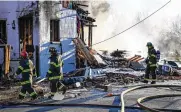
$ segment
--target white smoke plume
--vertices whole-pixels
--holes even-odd
[[[103,0],[99,1],[89,1],[89,12],[91,12],[91,16],[95,17],[96,19],[96,23],[97,27],[93,29],[93,44],[99,42],[112,36],[119,33],[129,27],[141,20],[165,4],[169,0]],[[149,41],[153,43],[157,50],[160,43],[158,43],[160,36],[160,32],[164,30],[169,30],[168,28],[171,26],[172,22],[176,19],[179,14],[181,14],[181,7],[177,4],[181,4],[181,1],[177,0],[172,0],[168,5],[146,20],[140,24],[124,33],[112,39],[94,46],[92,47],[98,50],[114,50],[116,49],[133,51],[131,52],[136,53],[140,50],[142,55],[146,56],[147,53],[146,44]]]
[[[179,60],[179,58],[181,55],[181,49],[180,51],[181,45],[181,16],[180,18],[178,15],[177,20],[173,21],[172,25],[168,30],[164,30],[161,32],[160,33],[160,37],[158,41],[158,46],[160,50],[164,53],[164,56],[168,57],[170,59],[175,60]]]

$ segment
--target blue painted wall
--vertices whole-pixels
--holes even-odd
[[[76,59],[75,55],[76,51],[75,52],[75,47],[74,43],[73,43],[71,38],[67,38],[67,39],[62,40],[62,44],[63,52],[62,58],[64,62],[63,71],[64,73],[72,71],[76,69]]]
[[[59,43],[50,44],[50,20],[53,19],[59,19],[60,21],[59,26],[60,24],[59,34],[60,32],[60,40],[62,44],[63,54],[62,53],[62,58],[64,62],[63,71],[64,73],[72,71],[76,69],[75,47],[75,46],[71,39],[76,37],[76,15],[75,17],[76,12],[75,11],[67,10],[61,12],[63,13],[61,17],[57,17],[55,12],[61,9],[61,5],[60,7],[54,7],[54,9],[52,10],[48,10],[51,13],[47,13],[44,11],[48,9],[46,8],[50,6],[45,6],[47,7],[42,7],[39,14],[40,14],[39,18],[40,28],[39,27],[40,35],[40,74],[42,78],[45,77],[49,67],[49,63],[48,65],[50,55],[48,51],[49,49],[49,47],[56,47],[56,48],[60,54],[61,48],[61,47]],[[42,4],[42,2],[39,3]],[[50,3],[49,5],[51,5]],[[74,16],[71,16],[72,15]]]
[[[75,45],[73,43],[71,38],[68,38],[61,40],[62,44],[62,51],[63,49],[62,60],[64,61],[63,72],[64,73],[72,71],[76,69],[76,64],[75,49]],[[46,72],[48,71],[49,65],[49,58],[48,60],[49,56],[50,58],[49,47],[55,47],[58,51],[59,55],[61,53],[61,49],[60,44],[50,44],[50,42],[46,43],[41,45],[41,49],[42,49],[40,53],[40,64],[41,68],[40,66],[41,76],[42,78],[46,76]]]
[[[57,17],[55,12],[56,12],[62,9],[61,4],[52,7],[55,2],[56,1],[49,1],[49,3],[44,5],[43,1],[39,1],[39,16],[37,17],[33,16],[33,44],[39,46],[40,48],[39,53],[40,51],[40,63],[39,61],[40,67],[40,75],[42,78],[45,77],[47,71],[49,67],[48,63],[50,55],[48,51],[49,47],[55,46],[60,52],[60,48],[61,48],[59,44],[50,44],[50,20],[53,19],[59,19],[60,21],[60,30],[59,28],[60,34],[60,39],[62,42],[63,49],[63,53],[62,57],[64,61],[63,73],[64,72],[69,72],[73,70],[75,70],[76,65],[75,56],[75,47],[71,40],[76,37],[76,12],[74,11],[69,10],[65,9],[64,11],[60,11],[61,15],[60,17]],[[8,44],[12,45],[13,49],[11,57],[14,58],[18,58],[19,56],[19,37],[18,22],[18,18],[28,13],[28,11],[24,11],[22,14],[21,11],[25,8],[31,6],[32,1],[0,1],[0,19],[7,20],[7,28]],[[15,24],[16,28],[17,29],[13,30],[11,24],[15,19]],[[0,51],[0,57],[4,56],[3,55]],[[34,59],[34,65],[36,61]],[[26,9],[29,10],[29,8]],[[2,63],[1,60],[0,63]],[[18,11],[20,12],[15,12]]]

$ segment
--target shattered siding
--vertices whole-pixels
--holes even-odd
[[[62,57],[64,61],[64,65],[63,70],[64,73],[67,72],[74,70],[75,70],[76,65],[75,58],[75,47],[71,40],[73,39],[71,38],[75,38],[76,30],[76,24],[75,26],[76,20],[74,19],[66,18],[62,19],[57,17],[55,12],[59,10],[61,10],[61,5],[53,5],[56,3],[51,1],[45,2],[42,1],[39,3],[41,7],[40,8],[39,18],[40,28],[40,71],[41,77],[45,77],[47,71],[49,67],[49,63],[48,65],[50,55],[48,51],[49,49],[47,48],[52,47],[56,47],[59,53],[60,53],[61,48],[59,43],[54,44],[50,44],[50,20],[53,19],[60,19],[60,39],[62,43],[63,49],[63,53]],[[68,15],[75,12],[70,11],[68,14],[66,13]],[[69,33],[68,34],[64,32],[62,31],[69,31]],[[62,35],[64,35],[64,38],[62,38]]]

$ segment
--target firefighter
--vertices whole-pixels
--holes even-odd
[[[52,46],[49,50],[49,51],[51,55],[50,59],[49,57],[50,61],[50,66],[46,76],[50,82],[51,95],[48,97],[51,98],[55,95],[54,94],[59,90],[57,89],[61,89],[63,90],[63,94],[65,94],[66,90],[66,89],[65,85],[60,82],[62,79],[63,81],[63,75],[62,71],[63,61],[62,62],[61,57],[62,56],[58,55],[57,50],[53,47]]]
[[[35,74],[36,75],[34,67],[32,62],[28,57],[28,53],[26,51],[22,51],[20,55],[21,57],[21,58],[18,69],[17,70],[15,75],[23,74],[22,75],[21,83],[22,87],[21,90],[19,94],[19,99],[24,99],[25,95],[26,97],[26,93],[27,91],[30,95],[32,99],[33,100],[37,98],[37,94],[36,93],[32,87],[32,78]]]
[[[151,84],[155,84],[156,82],[156,75],[155,71],[157,67],[156,62],[157,64],[156,51],[154,48],[154,47],[151,42],[149,42],[147,43],[148,51],[148,55],[146,60],[147,68],[146,66],[145,76],[144,83],[148,83],[148,80],[151,80],[152,81]],[[149,76],[151,73],[152,79],[149,79]]]

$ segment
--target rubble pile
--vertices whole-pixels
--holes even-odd
[[[111,87],[108,86],[113,86],[126,85],[131,84],[138,83],[143,80],[144,72],[145,68],[142,63],[137,62],[142,59],[144,59],[143,58],[139,56],[135,56],[129,60],[129,59],[124,58],[125,52],[126,51],[117,51],[119,50],[112,52],[111,57],[107,56],[96,53],[95,54],[101,58],[101,61],[96,61],[98,62],[102,62],[102,64],[106,65],[106,66],[99,68],[94,68],[88,67],[77,69],[74,71],[64,74],[64,80],[61,82],[66,85],[69,90],[67,91],[74,89],[78,89],[86,87],[87,88],[100,88],[106,90],[104,91],[108,91]],[[19,81],[15,80],[5,80],[1,82],[0,87],[1,92],[0,93],[0,98],[1,98],[0,102],[4,102],[12,100],[13,101],[18,101],[17,99],[20,89]],[[40,97],[44,96],[50,92],[49,83],[47,80],[45,80],[37,84],[38,81],[34,81],[33,86],[33,87]],[[167,80],[177,80],[181,79],[181,75],[180,77],[181,72],[179,70],[173,69],[173,71],[174,71],[172,75],[159,75],[158,74],[157,79],[162,81]],[[88,75],[86,76],[85,77],[87,71],[89,71]],[[100,71],[98,70],[94,70],[96,69],[100,69]],[[99,59],[98,57],[94,59]],[[92,68],[92,72],[90,72],[91,70]]]
[[[91,81],[93,86],[100,85],[100,84],[103,85],[109,85],[107,84],[116,85],[123,85],[131,83],[135,83],[141,81],[143,74],[143,72],[137,72],[132,70],[132,69],[127,68],[123,69],[124,68],[120,69],[115,69],[113,72],[113,69],[109,69],[107,70],[105,69],[104,73],[105,75],[98,76],[93,78],[93,79],[87,81],[89,82]]]
[[[127,67],[128,61],[125,57],[124,59],[125,51],[114,51],[114,52],[110,54],[113,56],[109,56],[103,55],[99,53],[97,53],[103,60],[107,65],[108,66],[114,68]]]

